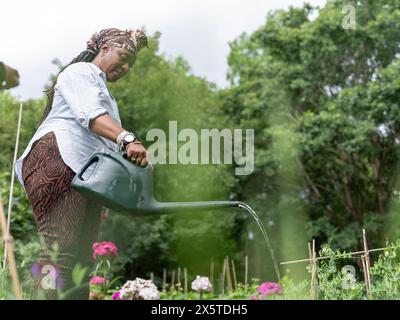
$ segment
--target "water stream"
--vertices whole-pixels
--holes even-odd
[[[240,203],[238,206],[241,208],[245,209],[255,220],[264,237],[267,247],[269,250],[274,267],[278,280],[279,282],[281,279],[278,264],[268,235],[264,226],[261,220],[254,210],[248,205],[244,203]]]

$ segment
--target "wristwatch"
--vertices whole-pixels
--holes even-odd
[[[122,131],[118,136],[116,140],[117,144],[121,147],[120,148],[125,150],[127,144],[138,140],[134,133],[126,131]]]

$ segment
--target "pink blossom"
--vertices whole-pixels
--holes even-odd
[[[112,296],[112,300],[121,300],[120,295],[120,291],[115,291],[117,292],[114,292]]]
[[[111,242],[96,242],[92,244],[93,254],[93,259],[99,258],[102,259],[111,259],[117,256],[118,254],[118,250],[115,244]]]
[[[98,276],[94,276],[93,279],[92,277],[89,283],[91,285],[102,285],[105,281],[106,280],[102,277]]]
[[[280,285],[276,283],[272,282],[265,282],[260,285],[258,291],[264,299],[267,295],[274,294],[278,294],[282,293],[282,289]]]
[[[252,296],[251,295],[250,300],[258,300],[260,299],[256,296]]]

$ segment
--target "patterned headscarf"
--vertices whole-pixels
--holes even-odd
[[[107,44],[125,49],[136,55],[142,48],[147,47],[148,49],[148,41],[146,35],[144,31],[140,29],[130,30],[122,30],[115,28],[110,28],[102,30],[97,34],[93,35],[87,43],[87,49],[97,54],[100,50],[103,45]]]

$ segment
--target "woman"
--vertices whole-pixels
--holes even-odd
[[[116,151],[121,147],[125,148],[128,158],[144,168],[148,163],[148,153],[133,133],[122,128],[116,101],[107,88],[106,81],[115,82],[125,76],[135,61],[137,54],[143,47],[147,47],[147,37],[142,30],[125,31],[112,28],[103,30],[88,41],[86,50],[80,54],[67,66],[61,71],[49,92],[47,105],[40,125],[21,157],[16,161],[15,170],[18,178],[28,195],[32,208],[39,235],[44,241],[45,247],[41,253],[37,271],[43,277],[35,283],[35,291],[43,291],[48,299],[57,298],[57,288],[64,292],[73,287],[71,272],[78,262],[82,266],[91,266],[91,246],[97,237],[102,208],[99,204],[89,201],[71,186],[71,182],[77,172],[97,148],[106,146]],[[83,289],[69,297],[76,299],[87,299],[89,295],[87,281]],[[57,251],[57,261],[52,261],[51,251],[56,245]]]

